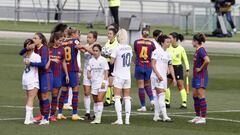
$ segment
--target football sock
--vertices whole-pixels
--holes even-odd
[[[55,115],[56,110],[58,103],[58,96],[52,96],[51,107],[51,116],[54,115]]]
[[[63,91],[62,89],[61,94],[59,99],[58,108],[59,109],[58,112],[60,114],[62,114],[62,110],[64,102],[64,100],[67,95],[68,91]]]
[[[167,116],[166,108],[165,99],[165,92],[160,93],[158,95],[158,99],[160,111],[161,111],[164,118],[168,117]]]
[[[121,96],[115,96],[115,109],[117,113],[117,116],[118,120],[122,120],[122,105],[120,100],[121,98]]]
[[[72,104],[73,109],[72,114],[74,114],[72,115],[77,114],[78,110],[77,111],[78,107],[78,93],[80,92],[76,91],[71,92],[73,93]]]
[[[146,86],[144,87],[148,96],[150,100],[151,101],[155,100],[154,99],[151,86]]]
[[[126,119],[129,120],[131,112],[131,97],[127,96],[128,97],[124,97],[125,107]]]
[[[196,116],[200,116],[200,101],[198,97],[193,97],[194,103],[194,107],[196,115]]]
[[[165,102],[166,104],[170,104],[171,98],[171,93],[170,88],[167,88],[166,91],[165,97],[166,95]]]
[[[50,104],[49,99],[44,100],[41,102],[43,102],[43,106],[44,118],[46,120],[48,120],[50,111]]]
[[[207,107],[206,99],[205,98],[201,98],[203,99],[200,99],[200,105],[201,117],[205,118],[206,117]]]
[[[144,88],[139,88],[138,91],[138,93],[140,101],[142,107],[145,107],[146,106],[145,97]]]
[[[86,113],[90,113],[90,110],[91,100],[90,96],[84,96],[84,104],[86,111]]]
[[[111,87],[108,87],[106,94],[106,103],[110,104],[111,102]]]
[[[180,92],[182,100],[182,106],[185,106],[186,108],[187,104],[186,105],[187,101],[187,94],[185,89],[181,89],[183,90],[180,90]]]

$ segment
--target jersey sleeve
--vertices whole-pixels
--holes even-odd
[[[27,50],[28,49],[24,48],[19,52],[19,56],[20,54],[21,56],[25,54],[27,51]]]
[[[90,71],[91,71],[91,67],[92,63],[91,65],[92,61],[90,58],[89,63],[87,67],[87,70]]]
[[[45,68],[46,63],[47,65],[49,55],[48,50],[48,49],[49,48],[46,47],[42,48],[41,52],[42,50],[41,62],[30,62],[30,65],[33,66],[43,68]]]
[[[204,48],[200,48],[199,53],[200,56],[203,60],[204,58],[204,57],[208,56],[208,55],[205,49]]]
[[[189,65],[188,58],[186,52],[184,48],[182,48],[182,55],[181,55],[185,65],[186,70],[189,70]]]
[[[118,47],[114,48],[111,54],[112,59],[113,58],[116,58],[117,56]]]
[[[104,70],[109,70],[109,66],[107,61],[104,57]]]
[[[152,54],[151,59],[157,60],[157,54],[158,56],[157,51],[158,50],[154,50]]]

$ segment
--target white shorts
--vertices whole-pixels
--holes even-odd
[[[108,82],[107,84],[106,82],[105,87],[104,89],[98,88],[92,88],[91,90],[91,94],[95,95],[99,95],[97,94],[101,92],[106,92],[108,88]]]
[[[118,77],[114,77],[113,82],[113,86],[120,89],[127,89],[131,88],[131,79],[123,79]]]
[[[157,88],[166,90],[167,88],[167,80],[160,81],[156,78],[154,77],[151,78],[151,83],[152,89],[153,89]]]
[[[31,90],[35,88],[39,89],[39,82],[32,82],[34,83],[23,84],[23,89],[26,90]]]

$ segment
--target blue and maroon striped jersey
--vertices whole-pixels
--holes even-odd
[[[136,57],[135,58],[135,65],[138,66],[143,67],[152,68],[151,63],[151,59],[152,53],[155,49],[155,45],[154,44],[151,40],[145,38],[141,38],[137,40],[135,40],[134,45],[134,49]]]
[[[68,72],[79,72],[79,68],[77,62],[77,57],[78,49],[77,49],[74,47],[80,43],[79,39],[75,38],[67,38],[69,39],[65,39],[63,43],[63,46],[65,54],[65,58],[67,65]]]
[[[200,68],[204,62],[204,57],[207,56],[208,56],[208,55],[204,47],[201,47],[197,49],[194,55],[194,61],[193,72],[193,76],[195,79],[197,75],[201,75],[199,76],[200,78],[205,76],[205,74],[206,76],[208,71],[207,66],[203,68],[200,72],[201,73],[197,73],[197,68]]]
[[[53,47],[49,49],[49,54],[51,59],[58,59],[59,61],[58,63],[54,62],[51,62],[51,67],[54,77],[61,77],[62,69],[62,65],[64,58],[65,60],[65,55],[63,47],[61,46],[62,47],[55,48]]]
[[[41,45],[41,46],[35,49],[35,53],[39,54],[41,57],[41,61],[40,63],[32,62],[30,64],[31,66],[35,66],[39,68],[39,73],[45,73],[52,72],[51,70],[51,66],[47,69],[45,69],[45,67],[47,63],[49,60],[49,53],[48,49],[46,45]]]

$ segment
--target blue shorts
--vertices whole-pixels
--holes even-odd
[[[53,77],[53,88],[60,88],[62,85],[62,75],[58,77]]]
[[[43,93],[47,92],[52,90],[53,86],[53,76],[52,72],[48,73],[40,73],[39,77],[40,87],[40,92]]]
[[[139,66],[135,66],[135,74],[134,75],[136,80],[150,80],[150,77],[152,72],[152,68],[144,68]]]
[[[208,85],[208,75],[206,75],[202,77],[201,78],[198,74],[195,78],[193,76],[192,81],[192,88],[193,88],[197,89],[202,88],[206,89]]]
[[[73,87],[71,88],[78,86],[79,85],[79,81],[78,72],[68,72],[69,76],[69,82],[67,85],[66,81],[66,77],[65,73],[63,74],[62,81],[62,86],[69,87]]]

